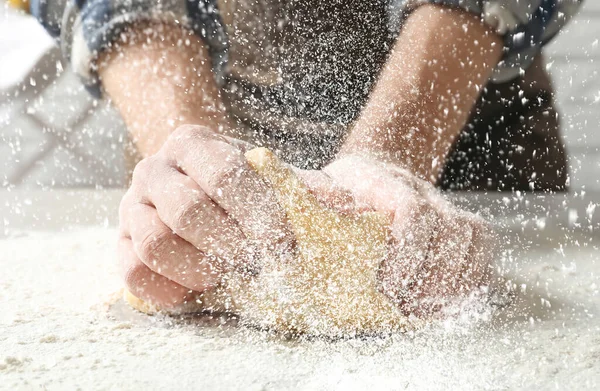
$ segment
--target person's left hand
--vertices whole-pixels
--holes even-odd
[[[458,209],[445,199],[436,188],[398,166],[355,155],[349,155],[331,163],[315,176],[320,176],[319,181],[309,178],[306,173],[300,173],[306,180],[308,186],[323,199],[328,187],[338,189],[333,193],[341,194],[339,187],[349,192],[343,205],[347,212],[352,212],[351,208],[370,209],[391,216],[390,239],[387,258],[383,262],[379,271],[379,280],[381,291],[393,300],[408,314],[429,314],[438,310],[446,303],[455,298],[464,296],[488,284],[490,277],[490,262],[493,255],[495,237],[487,222],[474,214]]]

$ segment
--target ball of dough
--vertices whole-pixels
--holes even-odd
[[[285,165],[268,149],[258,148],[245,153],[249,163],[274,189],[278,202],[285,212],[296,238],[296,253],[292,260],[263,259],[259,275],[245,275],[240,272],[232,272],[224,278],[224,285],[218,294],[203,298],[203,307],[226,308],[240,315],[243,321],[257,326],[293,334],[323,335],[332,337],[386,333],[406,330],[410,325],[408,320],[390,300],[379,291],[376,277],[379,266],[386,255],[389,220],[379,214],[372,212],[354,216],[343,215],[322,206],[295,175],[291,169]],[[150,309],[140,299],[128,297],[128,302],[138,309],[144,311]]]

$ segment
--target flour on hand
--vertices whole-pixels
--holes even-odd
[[[297,248],[294,258],[284,262],[279,259],[263,259],[259,275],[249,275],[239,272],[232,272],[224,278],[224,288],[217,294],[202,299],[202,309],[227,307],[241,316],[243,321],[257,326],[288,333],[333,336],[349,336],[359,334],[375,334],[406,330],[410,325],[406,316],[379,290],[377,282],[377,271],[386,254],[389,220],[377,212],[363,213],[357,216],[347,216],[322,206],[288,166],[284,165],[272,152],[264,148],[257,148],[245,153],[249,163],[274,189],[280,206],[284,209],[296,238]],[[126,297],[129,304],[142,312],[153,312],[157,309],[152,307],[128,293]]]

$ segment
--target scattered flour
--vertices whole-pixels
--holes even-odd
[[[599,389],[600,385],[600,254],[597,241],[580,248],[566,246],[559,252],[541,247],[511,260],[519,277],[513,283],[522,293],[514,306],[494,312],[482,309],[479,301],[465,307],[446,320],[438,322],[419,332],[378,338],[351,339],[334,341],[321,339],[288,340],[276,334],[236,326],[236,320],[223,317],[201,317],[176,319],[158,316],[149,317],[130,310],[111,296],[121,288],[115,261],[115,229],[87,228],[59,233],[31,233],[0,239],[0,389],[100,389],[345,389]]]

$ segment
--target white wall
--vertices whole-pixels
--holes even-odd
[[[563,133],[565,137],[570,157],[572,183],[574,187],[600,190],[600,0],[586,0],[580,13],[547,48],[548,65],[557,90],[557,101],[562,115]]]
[[[121,120],[106,103],[95,101],[87,95],[69,70],[62,71],[66,66],[44,31],[30,18],[17,16],[3,7],[4,1],[0,0],[0,182],[3,186],[37,187],[54,186],[60,187],[87,186],[117,187],[125,185],[124,174],[123,142],[125,135]],[[568,27],[547,49],[548,65],[555,81],[559,106],[562,113],[563,129],[570,155],[572,185],[574,189],[582,188],[600,190],[600,43],[600,1],[588,0],[579,16]],[[28,73],[31,66],[37,62],[36,69]]]

